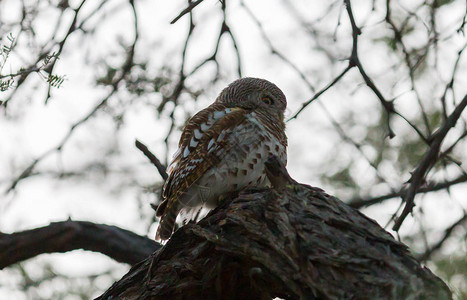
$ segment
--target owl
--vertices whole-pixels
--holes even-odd
[[[285,165],[287,160],[287,138],[285,133],[284,112],[286,108],[286,97],[278,87],[267,80],[256,78],[243,78],[235,81],[225,88],[211,105],[194,115],[183,129],[178,148],[167,170],[169,176],[164,185],[162,193],[163,200],[157,209],[156,215],[161,218],[155,238],[165,240],[171,236],[177,216],[182,211],[192,211],[201,207],[212,208],[216,207],[221,195],[247,188],[266,187],[270,185],[265,173],[264,163],[270,155],[276,155]]]

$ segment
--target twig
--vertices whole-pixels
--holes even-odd
[[[462,217],[452,225],[445,229],[443,237],[434,245],[430,248],[426,250],[423,254],[418,257],[418,260],[423,261],[425,261],[429,259],[433,254],[434,253],[441,249],[445,241],[449,238],[456,228],[462,225],[466,222],[467,222],[467,213],[464,213],[463,217]]]
[[[195,27],[192,16],[191,11],[190,12],[190,17],[189,28],[187,36],[186,36],[182,52],[182,56],[178,81],[175,86],[171,95],[163,98],[157,109],[160,114],[164,109],[167,103],[171,101],[176,105],[179,98],[181,94],[185,87],[185,81],[187,77],[185,73],[185,68],[187,51],[189,42],[191,39]],[[168,139],[170,131],[166,138]],[[173,110],[172,113],[173,115]]]
[[[450,81],[447,83],[442,96],[441,99],[442,106],[443,110],[443,114],[444,118],[447,118],[446,101],[446,97],[449,90],[453,91],[456,73],[458,69],[459,63],[464,52],[467,46],[466,42],[463,47],[459,50],[457,58],[454,64],[452,73]]]
[[[366,73],[359,59],[358,54],[358,37],[361,33],[360,28],[356,24],[351,7],[350,0],[344,0],[346,8],[352,28],[352,34],[353,42],[351,54],[349,58],[349,65],[327,86],[323,89],[317,93],[308,101],[303,103],[299,111],[295,114],[289,120],[297,118],[298,114],[303,111],[306,107],[328,89],[337,82],[353,67],[357,67],[365,82],[368,87],[373,91],[380,101],[386,111],[388,115],[387,121],[388,135],[391,138],[395,136],[395,135],[391,128],[390,123],[390,115],[395,112],[394,106],[392,101],[386,100],[382,94],[376,86],[371,79]]]
[[[440,149],[440,147],[449,130],[454,127],[461,114],[467,105],[467,95],[465,95],[463,99],[448,118],[445,121],[443,125],[431,138],[430,148],[425,155],[418,166],[412,174],[410,181],[410,186],[407,192],[403,197],[403,201],[406,203],[401,215],[397,218],[392,230],[398,231],[403,222],[407,216],[412,210],[415,205],[414,202],[414,198],[419,188],[422,184],[430,168],[436,163]]]
[[[157,169],[164,181],[168,178],[168,175],[166,171],[166,166],[164,166],[156,156],[149,150],[147,146],[142,143],[138,140],[135,140],[135,145],[139,150],[143,152],[143,153],[151,162]]]
[[[463,32],[461,33],[465,36],[464,28],[467,22],[467,4],[466,6],[464,16],[461,24],[457,30],[458,33]]]
[[[403,196],[406,192],[406,189],[402,189],[397,192],[391,193],[381,196],[368,199],[354,199],[349,201],[349,205],[355,208],[361,208],[366,207],[383,202],[383,201]],[[457,178],[448,181],[431,184],[427,186],[419,188],[416,194],[427,193],[442,190],[450,187],[451,186],[467,182],[467,174],[463,174]]]
[[[394,138],[395,134],[392,130],[390,124],[390,120],[391,114],[395,112],[393,102],[386,100],[382,94],[373,82],[371,78],[367,75],[362,65],[358,56],[358,37],[361,33],[360,28],[356,24],[353,14],[351,6],[350,0],[344,0],[344,1],[351,25],[352,29],[352,33],[353,43],[352,50],[349,62],[349,66],[356,66],[363,78],[366,84],[375,94],[380,101],[386,111],[388,115],[387,122],[388,134],[389,138]]]
[[[394,38],[397,43],[401,46],[405,62],[407,66],[410,80],[411,81],[412,89],[416,95],[417,101],[421,110],[422,118],[424,122],[426,128],[428,132],[431,132],[430,126],[427,114],[423,104],[421,100],[421,97],[416,86],[415,80],[415,76],[414,72],[420,63],[422,59],[418,60],[415,64],[412,64],[410,54],[402,39],[402,29],[405,25],[399,30],[391,18],[391,9],[390,0],[386,0],[386,13],[385,20],[391,27],[394,33]],[[426,47],[426,52],[428,52],[429,44]],[[427,53],[425,53],[424,58]]]
[[[33,73],[38,73],[46,67],[44,65],[38,66],[40,62],[53,53],[54,53],[54,56],[58,57],[62,51],[69,37],[80,28],[76,24],[78,17],[79,13],[84,4],[85,4],[86,0],[82,0],[77,8],[73,9],[74,13],[74,17],[69,26],[66,34],[60,42],[56,41],[47,47],[48,43],[47,41],[40,51],[37,57],[36,61],[29,66],[24,68],[24,72],[18,72],[19,79],[17,81],[15,90],[12,92],[6,100],[2,102],[2,106],[6,107],[18,89],[29,76]],[[52,74],[57,59],[55,57],[47,66],[47,73]],[[46,104],[50,96],[50,84],[49,89],[45,101]],[[57,51],[52,50],[57,48],[58,47]]]
[[[341,73],[332,80],[329,84],[319,91],[309,100],[303,103],[301,107],[292,117],[287,120],[287,122],[298,117],[298,116],[308,105],[314,101],[325,92],[340,80],[340,79],[353,67],[349,64]]]
[[[231,30],[229,24],[228,26],[227,21],[226,6],[224,1],[222,7],[223,17],[223,21],[221,25],[220,32],[219,32],[214,51],[210,56],[194,67],[192,71],[185,76],[187,77],[191,76],[195,73],[203,66],[207,64],[207,63],[211,61],[215,62],[216,66],[216,78],[218,77],[219,71],[219,63],[217,59],[217,56],[219,49],[222,36],[227,33],[230,37],[232,41],[236,55],[237,59],[237,72],[240,78],[242,75],[241,58],[237,42]]]
[[[133,43],[127,53],[126,59],[121,68],[121,71],[118,77],[113,80],[111,84],[111,91],[103,98],[98,103],[98,104],[79,120],[72,125],[61,141],[55,146],[46,151],[38,157],[27,167],[24,170],[18,177],[13,180],[9,188],[4,193],[8,193],[15,189],[18,183],[23,179],[28,178],[38,163],[53,153],[61,150],[72,136],[76,129],[85,123],[97,113],[100,109],[106,105],[109,100],[119,89],[120,83],[127,75],[131,70],[134,65],[134,56],[138,39],[138,30],[136,10],[131,0],[130,2],[134,16],[134,26],[135,34]],[[64,43],[65,39],[61,41]],[[83,1],[81,5],[85,2]]]
[[[203,1],[204,0],[198,0],[194,2],[191,2],[188,7],[184,9],[181,13],[170,22],[170,24],[174,24],[176,22],[182,17],[186,14],[191,12],[195,7]]]
[[[300,70],[298,66],[291,61],[283,54],[275,48],[265,31],[263,25],[244,2],[245,1],[240,1],[240,5],[244,8],[251,18],[256,24],[264,41],[268,44],[272,54],[280,58],[286,64],[294,70],[304,82],[305,82],[312,92],[315,92],[315,88],[307,78],[305,74]]]

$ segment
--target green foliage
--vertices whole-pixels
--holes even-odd
[[[8,90],[11,86],[12,88],[13,82],[14,81],[10,78],[11,79],[1,80],[0,81],[0,91],[2,92]]]
[[[28,299],[92,299],[100,292],[99,281],[102,282],[103,279],[110,283],[118,278],[114,275],[114,270],[110,269],[97,275],[83,276],[71,276],[63,274],[55,270],[54,266],[49,263],[38,263],[34,269],[33,263],[28,262],[13,265],[7,269],[5,275],[13,276],[20,279],[16,284],[20,290],[24,292]],[[50,285],[55,288],[50,289]]]
[[[455,1],[453,0],[434,0],[432,5],[435,7],[440,7],[444,5],[449,4]]]
[[[435,129],[440,127],[442,123],[443,119],[443,114],[441,109],[437,110],[434,110],[430,112],[427,112],[427,117],[431,128]]]
[[[156,74],[152,74],[147,68],[147,64],[145,63],[135,64],[133,72],[130,75],[126,80],[126,90],[131,93],[137,96],[141,96],[145,94],[152,93],[159,93],[163,87],[171,83],[172,80],[166,75],[164,69],[160,70],[160,72]]]
[[[336,184],[342,187],[346,188],[350,188],[354,189],[358,187],[350,171],[350,165],[346,166],[346,167],[341,169],[337,172],[331,175],[324,178],[328,183]]]
[[[467,278],[467,258],[465,253],[460,253],[456,255],[442,256],[441,258],[433,260],[433,262],[436,266],[437,272],[449,285],[457,299],[461,300],[467,300],[467,285],[463,280]]]
[[[366,135],[364,139],[364,144],[373,147],[377,155],[375,159],[371,162],[377,167],[385,160],[390,159],[388,151],[388,139],[384,138],[385,132],[386,132],[387,116],[386,112],[380,108],[378,121],[374,124],[369,124],[366,128]]]
[[[3,67],[5,62],[12,50],[13,49],[15,40],[12,34],[10,33],[7,37],[8,41],[10,42],[9,45],[1,45],[1,55],[3,60],[1,64],[0,65],[0,71],[1,71]]]
[[[59,88],[64,81],[65,80],[65,76],[61,76],[53,74],[50,74],[47,79],[47,83],[48,82],[50,86],[57,88]]]
[[[418,164],[428,148],[425,142],[420,139],[416,138],[413,136],[406,136],[403,143],[395,149],[393,149],[397,151],[398,159],[397,161],[399,168],[402,172],[406,172],[414,168]]]
[[[0,92],[4,92],[14,86],[16,77],[20,78],[17,85],[19,86],[30,73],[38,73],[51,87],[58,88],[61,86],[65,79],[64,75],[53,74],[52,71],[55,64],[59,57],[59,53],[53,52],[50,54],[44,54],[42,61],[39,61],[39,66],[32,65],[27,67],[21,67],[18,72],[4,75],[2,72],[16,44],[16,40],[11,33],[7,37],[8,45],[0,45],[1,48],[0,53],[1,57],[0,64]]]
[[[415,79],[421,78],[425,73],[427,69],[427,56],[430,48],[424,47],[420,48],[416,48],[412,49],[408,52],[408,58],[412,66],[412,67],[411,71]]]
[[[13,79],[11,78],[7,79],[3,79],[3,78],[8,76],[2,76],[2,71],[11,52],[14,46],[15,39],[14,38],[11,33],[7,36],[9,43],[8,45],[1,45],[0,43],[1,50],[0,71],[0,92],[6,91],[7,90],[11,87],[13,86]]]

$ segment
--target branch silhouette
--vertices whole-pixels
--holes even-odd
[[[144,259],[162,246],[152,240],[119,227],[82,221],[75,221],[69,220],[67,221],[51,223],[50,225],[43,227],[10,234],[0,233],[0,270],[15,263],[46,253],[62,253],[78,249],[82,249],[101,253],[120,262],[133,265]]]

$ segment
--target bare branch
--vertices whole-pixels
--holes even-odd
[[[135,145],[139,150],[143,152],[143,153],[151,162],[157,169],[164,181],[168,178],[168,175],[166,171],[166,166],[164,166],[156,156],[149,150],[147,146],[142,143],[138,140],[135,140]]]
[[[347,11],[352,28],[352,32],[353,44],[351,54],[349,58],[349,63],[348,67],[341,72],[334,80],[323,89],[315,94],[311,99],[303,103],[302,106],[297,113],[294,114],[289,120],[296,118],[310,103],[317,99],[320,95],[326,91],[342,78],[350,69],[356,66],[363,78],[367,86],[373,91],[380,101],[386,111],[388,115],[388,121],[387,125],[388,131],[388,136],[391,138],[395,136],[395,135],[390,126],[390,115],[395,112],[394,107],[392,101],[386,100],[382,94],[376,86],[371,79],[366,73],[359,59],[358,54],[358,37],[361,33],[360,28],[356,25],[351,6],[350,0],[345,0],[345,3]],[[271,48],[271,43],[269,43]]]
[[[394,138],[395,134],[392,130],[390,124],[390,120],[391,114],[395,112],[393,102],[385,99],[385,98],[373,82],[371,78],[367,75],[360,61],[358,54],[358,37],[361,33],[360,28],[356,24],[353,14],[351,6],[350,0],[344,0],[344,1],[351,25],[352,29],[352,33],[353,43],[351,55],[349,61],[349,66],[356,66],[363,78],[366,84],[375,94],[380,101],[386,111],[388,115],[387,120],[387,124],[388,134],[389,138]]]
[[[394,37],[396,42],[401,46],[404,57],[404,60],[407,67],[413,91],[414,91],[420,108],[423,121],[428,132],[431,132],[430,126],[427,114],[421,99],[421,97],[416,86],[415,80],[415,76],[414,74],[418,64],[421,62],[421,58],[416,64],[411,63],[411,58],[409,52],[402,39],[402,32],[397,27],[391,18],[391,9],[390,0],[386,0],[386,15],[385,20],[390,26],[394,33]],[[429,47],[427,46],[425,52],[428,52]]]
[[[191,2],[188,7],[184,9],[181,13],[170,22],[170,24],[174,24],[176,22],[182,17],[186,14],[191,12],[196,6],[200,4],[203,0],[198,0],[193,2],[189,1],[190,2]]]
[[[357,208],[361,208],[366,207],[383,202],[386,200],[401,197],[408,191],[404,188],[397,192],[387,194],[382,196],[366,199],[361,199],[359,198],[350,200],[348,204],[352,207]],[[448,188],[451,186],[467,182],[467,174],[464,174],[453,180],[437,183],[431,183],[425,186],[418,189],[417,194],[426,193],[443,190]]]
[[[434,245],[430,248],[426,250],[423,254],[418,257],[418,260],[423,261],[430,259],[433,254],[440,250],[443,245],[445,242],[452,234],[456,228],[461,226],[465,223],[467,222],[467,213],[464,213],[463,217],[462,217],[457,221],[447,228],[445,230],[442,238]]]
[[[347,67],[326,86],[315,94],[311,99],[303,103],[302,104],[301,108],[290,118],[286,121],[289,121],[298,117],[298,116],[305,108],[319,97],[330,88],[340,80],[352,67],[350,64]]]
[[[240,78],[242,75],[241,58],[237,42],[227,22],[226,5],[224,1],[222,5],[223,21],[218,36],[213,54],[212,54],[196,66],[195,66],[191,72],[186,75],[186,77],[192,76],[195,73],[202,67],[208,63],[212,61],[216,64],[216,72],[215,81],[219,76],[219,69],[220,65],[218,61],[217,56],[219,50],[221,39],[224,34],[228,34],[232,41],[236,55],[237,59],[237,72]]]
[[[155,251],[161,247],[161,245],[152,240],[129,231],[118,227],[82,221],[73,221],[69,220],[67,221],[52,223],[47,226],[30,230],[8,234],[0,233],[0,270],[15,263],[46,253],[62,253],[78,249],[82,249],[101,253],[120,262],[133,265],[144,259]]]
[[[138,40],[138,22],[135,8],[132,1],[130,2],[134,16],[134,40],[127,53],[126,59],[121,67],[120,74],[111,81],[111,91],[99,101],[97,105],[93,108],[83,117],[72,125],[60,142],[55,146],[51,148],[35,159],[34,159],[32,163],[23,170],[19,176],[12,180],[12,182],[9,187],[4,193],[8,193],[15,189],[18,183],[29,176],[37,165],[40,162],[52,154],[61,151],[62,149],[71,137],[77,128],[84,124],[96,114],[100,109],[104,107],[114,94],[118,91],[120,86],[119,83],[123,81],[130,72],[134,64],[134,57],[136,49],[136,45]],[[64,43],[65,39],[61,41]],[[81,5],[85,2],[83,1]]]
[[[245,1],[240,1],[240,5],[244,8],[254,22],[255,22],[259,29],[264,41],[266,42],[270,49],[272,54],[278,57],[287,65],[295,71],[304,82],[305,82],[312,92],[315,92],[315,88],[307,78],[303,71],[300,70],[299,67],[290,60],[275,47],[269,38],[264,29],[262,24],[249,8],[244,2]]]
[[[461,114],[467,105],[467,95],[465,95],[463,99],[448,118],[444,122],[443,126],[431,137],[430,148],[424,156],[418,166],[412,174],[408,191],[403,197],[403,201],[405,202],[405,207],[401,214],[397,219],[393,227],[393,230],[398,231],[404,220],[411,211],[415,205],[414,202],[414,198],[419,188],[422,184],[428,171],[437,161],[441,145],[449,130],[454,127]]]

